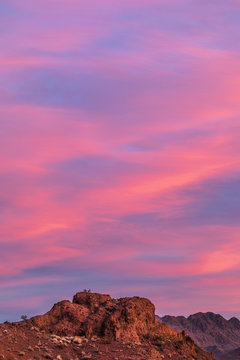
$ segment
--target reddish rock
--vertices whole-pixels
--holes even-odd
[[[119,340],[140,342],[141,338],[145,336],[156,326],[155,315],[155,306],[147,299],[136,297],[131,298],[113,299],[108,295],[96,294],[94,293],[82,292],[76,294],[73,298],[73,302],[67,301],[62,301],[54,305],[52,309],[44,315],[34,317],[30,321],[32,326],[36,326],[41,329],[46,329],[55,333],[60,334],[82,335],[89,337],[96,335],[102,337],[104,336],[113,340]]]
[[[112,308],[111,312],[104,322],[104,331],[105,335],[114,338],[115,340],[119,340],[140,342],[144,336],[146,336],[152,331],[156,324],[155,319],[155,308],[153,304],[147,299],[136,297],[131,298],[125,298],[119,299],[117,306]]]
[[[52,309],[48,312],[46,314],[34,317],[28,321],[32,326],[36,326],[42,330],[46,330],[52,332],[63,335],[67,335],[68,334],[73,335],[82,333],[83,324],[89,315],[89,309],[84,306],[80,306],[76,304],[71,303],[70,301],[64,300],[54,305]]]
[[[92,311],[93,311],[100,306],[103,305],[112,300],[110,296],[102,294],[85,292],[80,292],[73,296],[73,303],[80,305],[83,305],[90,309]]]
[[[59,358],[80,359],[89,358],[93,360],[110,360],[114,359],[123,360],[129,359],[158,360],[165,359],[183,360],[214,360],[213,356],[200,349],[185,332],[180,334],[155,320],[155,307],[148,299],[136,297],[128,298],[112,299],[109,295],[105,295],[86,292],[80,292],[75,295],[72,302],[66,300],[55,304],[51,310],[44,315],[36,316],[28,320],[7,325],[0,325],[4,338],[0,339],[0,349],[4,355],[12,356],[16,353],[25,352],[24,359],[42,359],[47,357],[55,359]],[[10,342],[12,338],[16,339],[14,345]]]

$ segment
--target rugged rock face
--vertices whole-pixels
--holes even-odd
[[[131,298],[113,299],[108,295],[81,292],[76,294],[73,298],[73,302],[67,301],[62,301],[54,305],[52,309],[44,315],[35,317],[30,320],[31,324],[39,328],[54,332],[61,335],[78,335],[90,337],[94,335],[102,337],[107,337],[116,340],[133,341],[138,342],[151,331],[155,328],[156,324],[155,319],[155,309],[153,304],[147,299],[135,297]]]
[[[52,309],[44,315],[36,316],[28,320],[17,323],[0,324],[0,359],[15,359],[21,356],[29,360],[39,360],[45,358],[55,360],[85,360],[89,359],[96,360],[159,360],[163,359],[186,360],[214,360],[213,356],[199,348],[185,332],[178,333],[167,326],[155,320],[155,307],[148,299],[138,297],[113,299],[108,295],[97,294],[86,292],[80,292],[75,295],[72,302],[64,300],[54,305]]]
[[[148,299],[136,297],[128,298],[113,299],[108,295],[85,292],[80,292],[75,295],[72,302],[68,301],[62,301],[54,305],[52,309],[44,315],[35,317],[29,320],[30,325],[49,332],[62,336],[84,336],[89,339],[94,336],[105,339],[109,342],[116,341],[125,342],[133,342],[139,345],[144,343],[148,343],[158,348],[159,352],[163,352],[164,339],[169,342],[165,346],[167,355],[172,356],[173,352],[177,360],[177,352],[185,354],[185,358],[206,359],[214,359],[211,355],[203,353],[193,342],[190,338],[183,333],[179,334],[160,323],[155,320],[155,307]],[[157,351],[154,347],[153,351]]]
[[[183,316],[164,316],[163,318],[159,318],[161,322],[168,324],[169,326],[177,331],[185,330],[194,340],[198,345],[207,351],[213,352],[218,359],[228,359],[235,360],[240,359],[240,321],[236,318],[232,318],[229,320],[224,319],[221,315],[209,312],[207,313],[199,313],[192,315],[187,318]]]
[[[108,295],[95,293],[85,292],[80,292],[73,296],[73,303],[86,306],[92,311],[93,311],[100,306],[101,306],[112,300],[110,296]]]

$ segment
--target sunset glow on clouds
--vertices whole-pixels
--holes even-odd
[[[0,72],[0,252],[1,320],[15,320],[23,313],[30,315],[48,310],[51,304],[85,288],[118,296],[138,295],[150,298],[155,304],[158,314],[188,314],[199,311],[219,312],[228,317],[233,315],[240,316],[240,142],[240,50],[239,45],[240,23],[240,3],[235,0],[120,0],[61,0],[23,1],[7,0],[0,4],[1,35]]]

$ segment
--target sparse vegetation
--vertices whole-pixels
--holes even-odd
[[[83,292],[91,293],[91,289],[83,289]]]
[[[26,315],[21,315],[21,319],[22,321],[26,321],[28,318],[28,316]]]

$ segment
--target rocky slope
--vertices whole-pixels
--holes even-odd
[[[198,345],[207,351],[213,352],[218,359],[240,360],[240,321],[236,318],[232,318],[229,320],[224,319],[221,315],[215,314],[211,312],[206,313],[199,313],[192,315],[187,318],[183,316],[166,316],[158,319],[177,331],[181,331],[185,330],[194,340]]]
[[[186,360],[214,360],[213,355],[205,352],[198,347],[189,336],[184,333],[180,334],[155,320],[155,309],[153,304],[147,299],[137,297],[129,298],[113,299],[108,295],[104,295],[85,292],[80,292],[75,295],[72,302],[64,300],[54,305],[52,309],[44,315],[37,316],[25,321],[14,323],[5,323],[0,325],[0,359],[11,360],[21,358],[27,359],[78,360],[157,360],[163,359]]]

